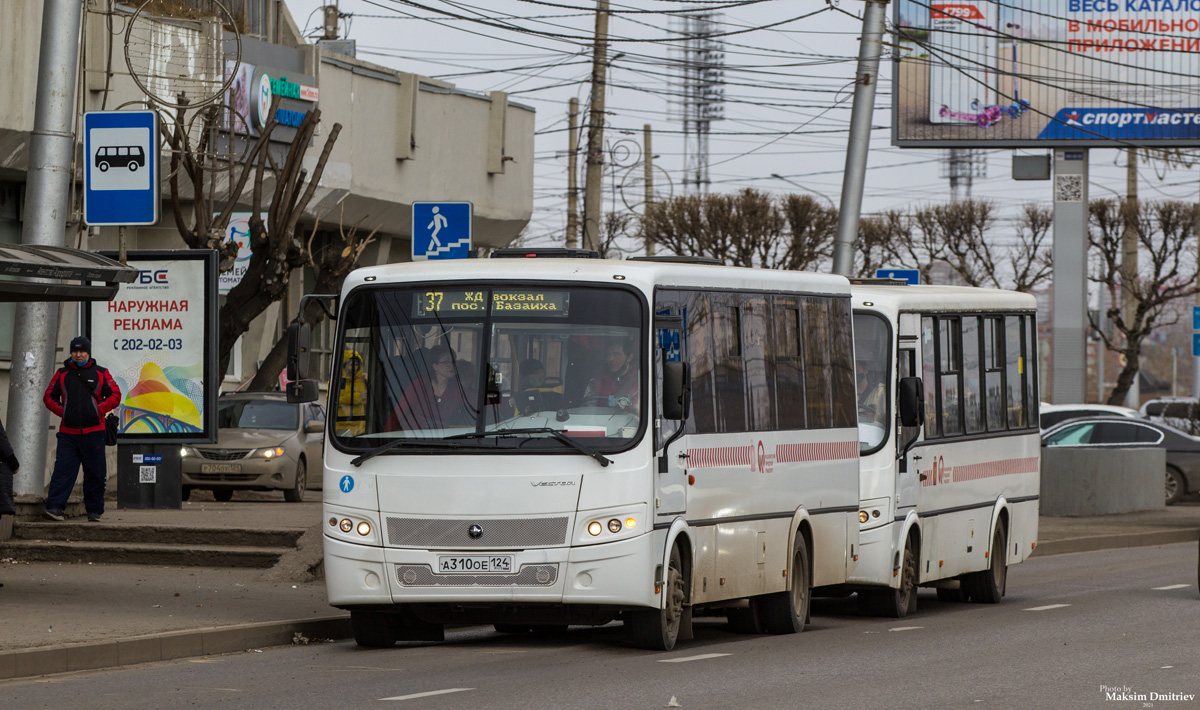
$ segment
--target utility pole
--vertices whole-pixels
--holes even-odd
[[[337,4],[330,4],[323,7],[323,25],[324,35],[321,39],[328,40],[334,40],[338,39],[338,22],[340,18],[340,13]]]
[[[654,205],[653,178],[653,155],[651,137],[651,124],[644,124],[643,132],[644,170],[644,180],[645,200],[643,210],[643,218],[648,217]],[[643,230],[645,245],[645,255],[652,258],[655,254],[655,247],[652,237]]]
[[[22,244],[64,247],[71,181],[71,167],[75,149],[74,110],[82,12],[80,0],[44,0],[34,127],[31,133]],[[47,303],[17,303],[15,315],[7,424],[9,436],[22,466],[14,481],[14,494],[42,496],[45,483],[48,413],[42,402],[43,389],[57,366],[55,350],[58,326],[58,304]]]
[[[1121,281],[1122,285],[1122,317],[1126,324],[1132,324],[1135,317],[1137,303],[1134,293],[1138,271],[1138,250],[1137,215],[1138,203],[1137,148],[1126,148],[1127,158],[1127,183],[1125,223],[1122,241]],[[1136,409],[1140,408],[1140,369],[1126,394],[1125,406]]]
[[[866,0],[863,18],[863,26],[856,77],[849,137],[833,260],[833,273],[846,276],[852,275],[854,260],[854,248],[858,233],[876,89],[884,28],[887,0]]]
[[[598,249],[600,245],[600,227],[603,168],[604,164],[603,145],[604,107],[606,88],[608,14],[609,0],[597,0],[589,114],[584,203],[583,249]]]
[[[568,117],[569,121],[568,150],[568,183],[567,205],[566,248],[576,248],[578,235],[578,198],[577,175],[578,133],[578,99],[573,97],[569,101]]]

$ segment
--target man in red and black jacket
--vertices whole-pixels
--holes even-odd
[[[104,497],[107,476],[105,453],[106,426],[104,416],[120,404],[121,393],[108,370],[97,365],[90,355],[90,340],[80,335],[70,342],[71,356],[55,374],[45,391],[44,402],[51,411],[62,418],[57,437],[56,461],[49,486],[44,516],[52,520],[65,520],[65,507],[78,475],[81,463],[84,473],[84,501],[89,521],[99,522],[104,511]]]

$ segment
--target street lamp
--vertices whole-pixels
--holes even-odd
[[[819,192],[784,177],[777,173],[772,173],[770,177],[780,180],[819,197],[827,201],[832,208],[836,210],[837,206],[829,197]]]

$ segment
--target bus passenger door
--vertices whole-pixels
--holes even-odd
[[[919,473],[922,448],[908,450],[897,462],[896,501],[897,512],[902,515],[906,513],[906,509],[916,506],[919,487]],[[901,378],[920,376],[916,366],[917,360],[916,351],[912,348],[901,347],[898,352],[897,373],[897,383]],[[899,418],[897,414],[897,438],[898,452],[919,438],[921,427],[904,427],[899,425]]]
[[[655,522],[668,522],[687,511],[687,481],[686,458],[679,456],[685,447],[684,437],[676,435],[686,422],[666,419],[662,416],[663,386],[663,362],[683,362],[682,317],[656,314],[655,325],[654,370],[655,374],[654,445],[656,456],[653,467],[655,480]],[[668,447],[667,442],[674,439]]]

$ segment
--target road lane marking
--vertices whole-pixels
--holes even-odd
[[[1072,606],[1069,604],[1052,604],[1043,606],[1024,609],[1027,611],[1042,611]]]
[[[657,662],[672,663],[695,661],[732,655],[725,653],[710,653],[693,656],[678,658],[662,659]]]
[[[387,697],[378,700],[385,701],[391,700],[400,701],[409,700],[441,695],[467,691],[474,690],[474,688],[453,688],[419,693],[401,696]]]
[[[1152,590],[1157,591],[1163,591],[1172,590],[1190,587],[1190,584],[1177,584],[1173,585],[1165,586],[1162,587],[1152,588]]]
[[[913,631],[917,629],[921,629],[926,628],[923,626],[898,626],[892,629],[888,629],[888,631]]]

